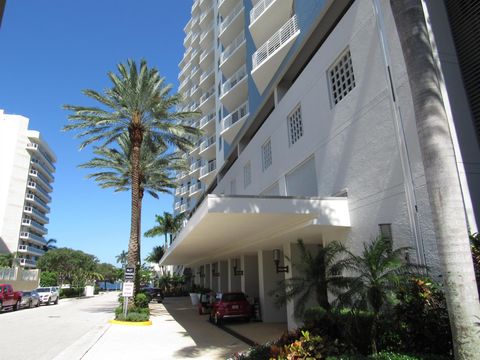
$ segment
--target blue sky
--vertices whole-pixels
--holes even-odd
[[[177,90],[178,64],[183,54],[183,29],[189,18],[192,1],[188,0],[86,0],[76,1],[54,0],[8,0],[0,32],[0,108],[5,109],[6,113],[24,115],[30,119],[30,129],[38,130],[58,156],[48,236],[58,239],[58,246],[75,248],[95,255],[102,261],[115,263],[115,256],[127,248],[130,228],[130,194],[101,189],[91,180],[86,180],[87,170],[76,168],[79,164],[88,161],[91,156],[91,148],[78,151],[79,140],[73,138],[73,133],[60,132],[67,121],[67,112],[61,109],[63,104],[86,105],[90,101],[81,94],[81,90],[87,88],[102,90],[109,86],[106,73],[128,58],[137,59],[146,58],[150,66],[155,66]],[[146,195],[143,207],[142,232],[154,225],[154,215],[172,211],[173,197],[164,194],[158,201]],[[142,259],[154,246],[163,243],[163,238],[148,239],[142,238]]]

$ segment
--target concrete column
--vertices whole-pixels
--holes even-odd
[[[219,264],[220,282],[220,286],[219,291],[222,292],[228,292],[229,290],[229,268],[228,264],[229,264],[228,260],[226,261],[220,261]]]
[[[205,275],[204,277],[205,271],[205,265],[201,265],[199,268],[200,274],[199,273],[200,280],[200,284],[203,288],[204,287],[206,286],[205,281]],[[204,274],[203,275],[203,276],[200,275]]]
[[[277,274],[274,262],[273,261],[273,251],[259,250],[258,253],[258,264],[259,286],[260,308],[262,319],[265,322],[274,322],[276,323],[287,322],[287,315],[285,305],[279,308],[274,305],[274,299],[269,294],[269,292],[277,287],[277,283],[284,278],[284,274],[282,273]],[[283,259],[279,264],[283,266]]]
[[[243,292],[251,298],[259,298],[259,287],[258,264],[258,255],[249,256],[251,255],[245,255],[241,257],[240,266],[244,273],[241,279],[241,288]]]
[[[212,288],[211,279],[211,264],[205,264],[205,287],[209,288],[210,289]]]
[[[229,291],[234,292],[238,292],[242,291],[241,279],[241,275],[234,275],[233,269],[234,259],[229,259],[229,275],[230,273],[229,280]],[[237,260],[238,264],[240,264],[240,260],[239,258],[235,259]]]
[[[201,280],[200,276],[198,272],[200,271],[200,267],[196,266],[198,267],[192,267],[192,273],[194,277],[194,284],[199,285],[201,284]]]
[[[215,276],[214,273],[219,274],[219,263],[217,262],[211,264],[212,272],[211,270],[212,275],[212,279],[211,281],[212,285],[211,288],[215,294],[216,293],[219,292],[220,286],[219,281],[220,283],[220,276]]]

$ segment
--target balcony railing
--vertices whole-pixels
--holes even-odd
[[[174,206],[175,211],[176,210],[180,208],[181,204],[180,202],[176,202]]]
[[[45,244],[47,243],[44,238],[35,234],[28,232],[20,232],[20,238],[24,239],[33,240]]]
[[[211,26],[211,27],[203,32],[200,37],[200,43],[202,43],[209,34],[213,31],[214,27],[215,26]]]
[[[207,124],[214,119],[216,115],[215,112],[213,112],[208,115],[204,116],[200,121],[200,128],[202,128]]]
[[[245,34],[243,30],[224,50],[221,54],[220,59],[220,63],[223,63],[245,40]]]
[[[199,182],[195,184],[190,186],[189,193],[191,195],[197,192],[198,191],[202,191],[203,189],[203,184],[200,182]]]
[[[200,171],[200,177],[206,176],[207,175],[216,169],[216,160],[212,160],[214,161],[211,161],[207,164],[202,167]]]
[[[210,98],[215,92],[215,88],[214,86],[211,88],[200,97],[200,104],[202,104]]]
[[[250,24],[251,24],[265,11],[268,6],[276,0],[260,0],[252,9],[250,12]]]
[[[188,192],[188,186],[182,186],[180,189],[180,195],[182,195]]]
[[[228,79],[227,78],[226,82],[222,84],[222,95],[223,95],[229,91],[238,83],[243,79],[244,79],[247,74],[245,65],[243,65],[239,70]]]
[[[200,168],[203,164],[204,163],[200,160],[197,160],[197,161],[191,164],[190,167],[190,172],[193,172]]]
[[[38,152],[42,154],[47,163],[55,170],[55,167],[52,160],[50,159],[49,155],[48,155],[41,149],[37,143],[28,143],[27,145],[27,149],[31,149],[38,150]]]
[[[230,13],[221,23],[219,28],[219,32],[221,33],[229,26],[239,13],[243,11],[243,1],[240,1]]]
[[[33,253],[39,256],[41,256],[45,254],[45,251],[41,249],[36,248],[32,246],[24,245],[19,245],[18,251],[21,253],[26,252]]]
[[[50,192],[54,190],[53,189],[51,185],[49,180],[38,172],[38,171],[34,169],[30,169],[29,174],[40,179],[43,183],[42,185],[50,191]]]
[[[200,17],[200,23],[202,23],[205,18],[211,13],[213,9],[213,4],[212,6],[203,12]]]
[[[22,219],[22,225],[25,226],[32,226],[36,228],[41,231],[45,232],[46,234],[47,230],[47,229],[39,223],[33,220],[29,219]]]
[[[200,146],[200,152],[204,151],[205,150],[211,146],[215,144],[215,136],[212,136],[202,142]]]
[[[252,64],[253,70],[259,66],[278,49],[297,33],[299,31],[296,14],[294,15],[265,43],[252,55]]]
[[[226,117],[222,120],[222,130],[224,130],[228,128],[244,117],[248,114],[248,101],[247,101],[236,109]]]
[[[20,265],[24,266],[28,265],[32,266],[36,266],[36,261],[32,259],[21,258],[19,259],[20,261]]]
[[[200,77],[200,83],[202,82],[213,73],[214,69],[213,65],[212,67],[203,72]]]
[[[28,214],[34,214],[40,218],[46,223],[48,223],[49,220],[47,216],[44,214],[31,206],[24,206],[24,212]]]
[[[180,208],[179,212],[181,213],[186,212],[187,208],[187,204],[182,204],[180,207]]]
[[[50,169],[37,159],[35,158],[31,158],[31,162],[34,166],[38,166],[40,168],[47,174],[50,179],[49,181],[53,181],[54,179],[54,177],[50,170]]]
[[[46,202],[45,202],[37,196],[36,196],[33,194],[27,193],[26,195],[26,199],[30,201],[33,201],[38,203],[43,207],[49,212],[50,211],[50,207],[48,206]]]
[[[207,49],[202,52],[200,56],[200,63],[202,63],[205,58],[209,56],[208,55],[214,51],[214,47],[209,48],[211,49]]]

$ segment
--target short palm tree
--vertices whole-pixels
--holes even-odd
[[[305,307],[309,300],[314,298],[320,306],[327,310],[330,310],[330,304],[328,300],[328,291],[329,285],[336,276],[332,271],[332,266],[336,260],[338,253],[344,249],[336,242],[332,242],[325,246],[319,245],[315,254],[312,254],[306,247],[302,240],[298,240],[299,257],[300,261],[291,264],[296,270],[297,275],[291,278],[280,281],[277,287],[272,293],[275,297],[276,305],[282,305],[294,299],[296,300],[295,307],[295,314],[298,318],[303,314]]]
[[[5,267],[10,268],[16,265],[18,265],[18,262],[17,253],[13,252],[14,253],[10,253],[0,254],[0,267]]]
[[[81,149],[93,143],[99,143],[103,147],[117,140],[124,134],[128,134],[132,146],[131,163],[131,225],[128,256],[128,264],[132,267],[136,267],[138,275],[140,244],[138,227],[140,215],[139,203],[140,195],[140,180],[142,143],[147,140],[154,144],[172,145],[182,151],[186,151],[192,148],[192,139],[199,135],[199,131],[193,127],[186,125],[185,121],[197,115],[196,113],[176,111],[175,108],[180,105],[182,100],[179,94],[170,95],[171,85],[166,85],[164,80],[155,68],[149,68],[145,60],[142,60],[139,67],[133,60],[128,60],[126,64],[119,64],[117,68],[118,74],[111,72],[107,73],[113,86],[105,90],[103,94],[93,90],[83,90],[84,95],[98,102],[99,106],[87,106],[67,105],[63,107],[72,112],[68,117],[71,123],[65,126],[63,130],[71,130],[78,131],[76,137],[82,138]],[[139,281],[138,276],[135,287],[138,291]]]
[[[57,248],[58,247],[54,244],[57,244],[57,240],[53,238],[51,238],[47,240],[45,245],[44,246],[44,251],[52,250]]]
[[[184,219],[184,214],[173,215],[167,212],[164,212],[163,216],[155,215],[157,225],[145,232],[144,235],[146,237],[152,237],[159,236],[163,234],[165,238],[165,250],[168,245],[168,234],[170,234],[170,244],[171,244],[173,236],[177,231],[181,229],[182,223]]]
[[[155,246],[149,254],[145,259],[148,262],[156,263],[158,264],[163,256],[165,251],[163,246]]]
[[[403,247],[392,250],[390,241],[380,236],[370,243],[365,243],[361,255],[356,255],[344,246],[339,244],[340,248],[339,254],[344,254],[342,258],[335,261],[331,268],[332,273],[337,274],[331,281],[330,288],[337,297],[335,304],[342,306],[352,306],[354,310],[367,310],[372,312],[373,316],[371,335],[372,352],[376,352],[376,333],[379,316],[381,311],[388,302],[388,298],[408,277],[417,271],[421,267],[407,263],[404,259],[404,255],[409,248]]]

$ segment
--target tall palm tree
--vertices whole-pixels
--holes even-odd
[[[149,254],[145,259],[148,262],[156,263],[158,264],[163,256],[165,252],[163,246],[155,246]]]
[[[437,241],[437,246],[443,271],[447,302],[452,330],[456,359],[469,359],[478,358],[478,349],[480,349],[480,339],[475,323],[480,317],[480,306],[469,244],[467,222],[451,136],[435,60],[430,42],[421,0],[389,0],[404,56],[414,108],[418,137],[422,155],[428,194]]]
[[[182,151],[186,151],[192,148],[191,139],[200,134],[196,128],[186,125],[185,121],[198,114],[190,112],[180,112],[173,109],[180,104],[182,99],[179,94],[170,95],[171,85],[166,85],[164,80],[155,68],[149,68],[145,60],[142,60],[139,67],[133,60],[128,60],[126,65],[121,63],[117,66],[118,74],[109,71],[108,75],[113,87],[105,90],[103,94],[93,90],[83,90],[84,95],[98,102],[99,106],[87,106],[65,105],[64,108],[72,112],[68,117],[71,123],[65,126],[63,130],[71,130],[78,131],[76,137],[83,138],[80,148],[82,149],[90,144],[100,142],[102,147],[114,142],[123,134],[128,134],[132,147],[131,162],[132,166],[131,175],[131,225],[128,255],[128,265],[137,268],[137,275],[139,269],[140,242],[138,229],[140,214],[139,208],[140,190],[140,169],[142,145],[147,138],[153,144],[171,145]],[[138,290],[139,280],[137,276],[135,290]]]
[[[275,296],[275,301],[277,305],[282,305],[292,300],[296,299],[295,308],[295,314],[298,318],[303,314],[306,305],[311,298],[315,298],[319,306],[327,310],[331,308],[328,298],[328,289],[332,280],[334,280],[337,274],[331,271],[340,250],[344,249],[336,242],[332,242],[325,246],[319,245],[315,254],[312,254],[306,247],[302,240],[298,240],[297,244],[299,251],[299,262],[293,261],[292,265],[296,270],[297,275],[279,282],[277,288],[270,294]]]
[[[128,262],[128,251],[127,253],[124,249],[120,254],[116,256],[116,262],[121,264],[123,268],[124,267],[125,267]]]
[[[376,340],[378,323],[380,312],[387,303],[388,298],[408,276],[415,272],[420,267],[404,262],[404,255],[409,248],[403,247],[392,250],[390,242],[385,238],[380,236],[369,244],[365,243],[361,255],[356,255],[347,249],[344,245],[338,244],[337,253],[343,255],[341,259],[336,260],[331,266],[330,271],[335,274],[330,283],[330,289],[337,297],[335,303],[341,306],[347,305],[353,307],[353,309],[368,310],[373,313],[373,317],[371,333],[371,344],[373,353],[377,353]]]
[[[170,234],[170,244],[171,244],[174,233],[181,229],[182,223],[185,217],[183,213],[175,216],[168,212],[164,212],[163,216],[155,215],[156,221],[158,225],[155,226],[144,233],[144,237],[154,237],[163,234],[165,238],[165,250],[168,245],[168,234]]]
[[[167,153],[167,148],[162,144],[154,144],[150,143],[150,139],[147,138],[142,145],[139,180],[140,182],[138,230],[140,233],[141,225],[141,211],[144,194],[146,192],[156,199],[160,198],[158,193],[170,193],[170,189],[175,188],[175,181],[172,175],[173,171],[186,170],[186,162],[176,153]],[[103,188],[113,188],[115,192],[131,190],[131,180],[132,166],[131,162],[132,148],[128,134],[123,134],[116,140],[118,148],[96,147],[93,153],[97,156],[86,163],[79,165],[83,168],[96,169],[103,169],[101,171],[90,174],[86,177],[92,178],[99,183],[99,186]]]

